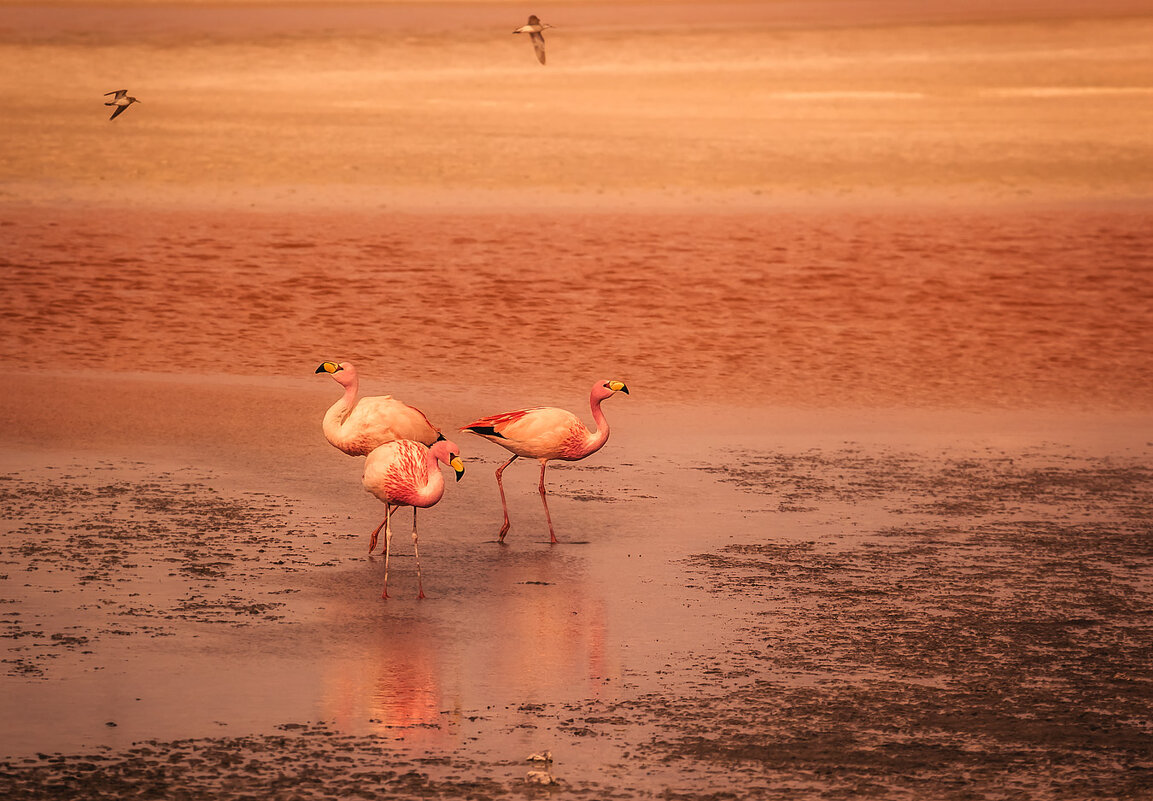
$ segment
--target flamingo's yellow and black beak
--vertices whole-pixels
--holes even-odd
[[[627,387],[623,382],[617,381],[610,381],[607,385],[609,389],[615,392],[622,392],[629,395],[629,391]]]
[[[449,463],[455,472],[456,477],[456,481],[458,481],[462,478],[465,469],[463,463],[459,457],[460,456],[453,456]]]
[[[340,365],[333,362],[325,361],[315,371],[317,374],[322,373],[328,373],[332,374],[341,370]]]

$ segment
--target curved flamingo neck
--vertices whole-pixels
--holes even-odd
[[[427,501],[427,505],[431,505],[437,502],[442,497],[445,487],[444,478],[441,472],[439,464],[440,460],[437,454],[430,450],[426,451],[424,459],[426,468],[426,484],[418,491],[423,501]]]
[[[344,387],[344,393],[341,401],[350,409],[356,404],[359,388],[359,381],[357,377],[354,377],[351,383]]]
[[[600,449],[608,440],[610,431],[608,421],[601,407],[602,402],[604,398],[597,395],[595,391],[590,395],[590,406],[596,430],[591,432],[586,442],[586,456]]]
[[[327,411],[324,418],[322,428],[330,442],[337,444],[335,438],[339,437],[341,428],[350,415],[357,402],[358,388],[358,379],[354,377],[353,381],[344,388],[344,394]]]

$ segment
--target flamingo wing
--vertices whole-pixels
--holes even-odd
[[[578,417],[569,411],[553,407],[537,407],[485,417],[464,428],[499,444],[517,455],[540,459],[568,458],[574,449],[575,443],[582,442],[589,432]]]
[[[522,419],[538,409],[530,408],[501,413],[481,418],[463,427],[462,430],[468,430],[486,436],[503,437],[502,432],[511,424]]]
[[[424,446],[411,441],[402,440],[389,442],[373,450],[366,459],[363,483],[367,490],[381,500],[394,505],[423,506],[419,498],[420,492],[429,481]]]
[[[359,453],[367,453],[379,445],[392,440],[412,440],[429,446],[440,437],[440,432],[420,410],[390,396],[377,396],[360,399],[340,428],[340,435],[346,448]]]

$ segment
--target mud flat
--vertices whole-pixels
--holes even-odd
[[[213,420],[224,447],[232,427],[270,428],[245,454],[207,444],[164,448],[146,441],[5,451],[3,575],[5,753],[0,785],[7,797],[322,797],[337,794],[498,798],[540,791],[525,781],[528,753],[551,750],[556,791],[570,797],[952,797],[1143,797],[1152,779],[1149,678],[1153,465],[1149,422],[1140,415],[1115,416],[733,410],[716,431],[668,440],[663,431],[684,422],[684,408],[615,404],[608,412],[619,429],[601,456],[553,474],[553,509],[564,545],[547,545],[532,471],[508,470],[515,526],[504,549],[491,542],[499,515],[491,473],[500,457],[476,443],[466,451],[467,479],[421,525],[427,600],[418,603],[410,557],[398,556],[392,573],[397,599],[379,601],[381,561],[363,555],[378,505],[357,487],[357,465],[318,438],[277,439],[280,417],[239,415],[257,388],[287,418],[322,409],[331,394],[302,378],[298,383],[218,380]],[[80,380],[91,405],[120,402],[121,379],[44,379],[55,391]],[[158,409],[186,391],[180,381],[144,380]]]

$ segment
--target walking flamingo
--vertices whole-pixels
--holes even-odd
[[[371,534],[370,552],[374,549],[382,527],[385,531],[385,559],[383,599],[388,599],[387,586],[389,561],[392,533],[390,519],[396,508],[410,505],[413,509],[413,528],[412,535],[418,580],[418,598],[424,598],[419,557],[416,517],[418,508],[427,508],[436,504],[443,495],[445,485],[438,461],[453,467],[458,482],[464,471],[457,445],[442,438],[430,447],[410,440],[398,440],[386,443],[373,450],[366,459],[363,483],[366,490],[386,504],[385,520]]]
[[[590,395],[590,408],[598,430],[590,431],[578,417],[569,411],[553,407],[537,407],[508,412],[479,419],[461,429],[476,434],[509,450],[514,455],[495,471],[504,517],[497,542],[503,543],[510,526],[506,499],[502,482],[503,470],[520,456],[538,459],[541,464],[539,491],[549,527],[551,544],[557,543],[547,504],[544,480],[548,460],[556,459],[571,461],[580,460],[599,450],[609,439],[609,425],[600,407],[603,401],[617,392],[629,393],[627,386],[621,381],[605,380],[593,385]]]
[[[349,362],[336,363],[326,360],[316,369],[316,373],[327,373],[344,388],[344,395],[327,410],[322,423],[325,437],[333,446],[350,455],[363,457],[386,442],[407,439],[430,446],[443,436],[421,411],[398,400],[389,395],[358,398],[359,380],[355,366]]]

